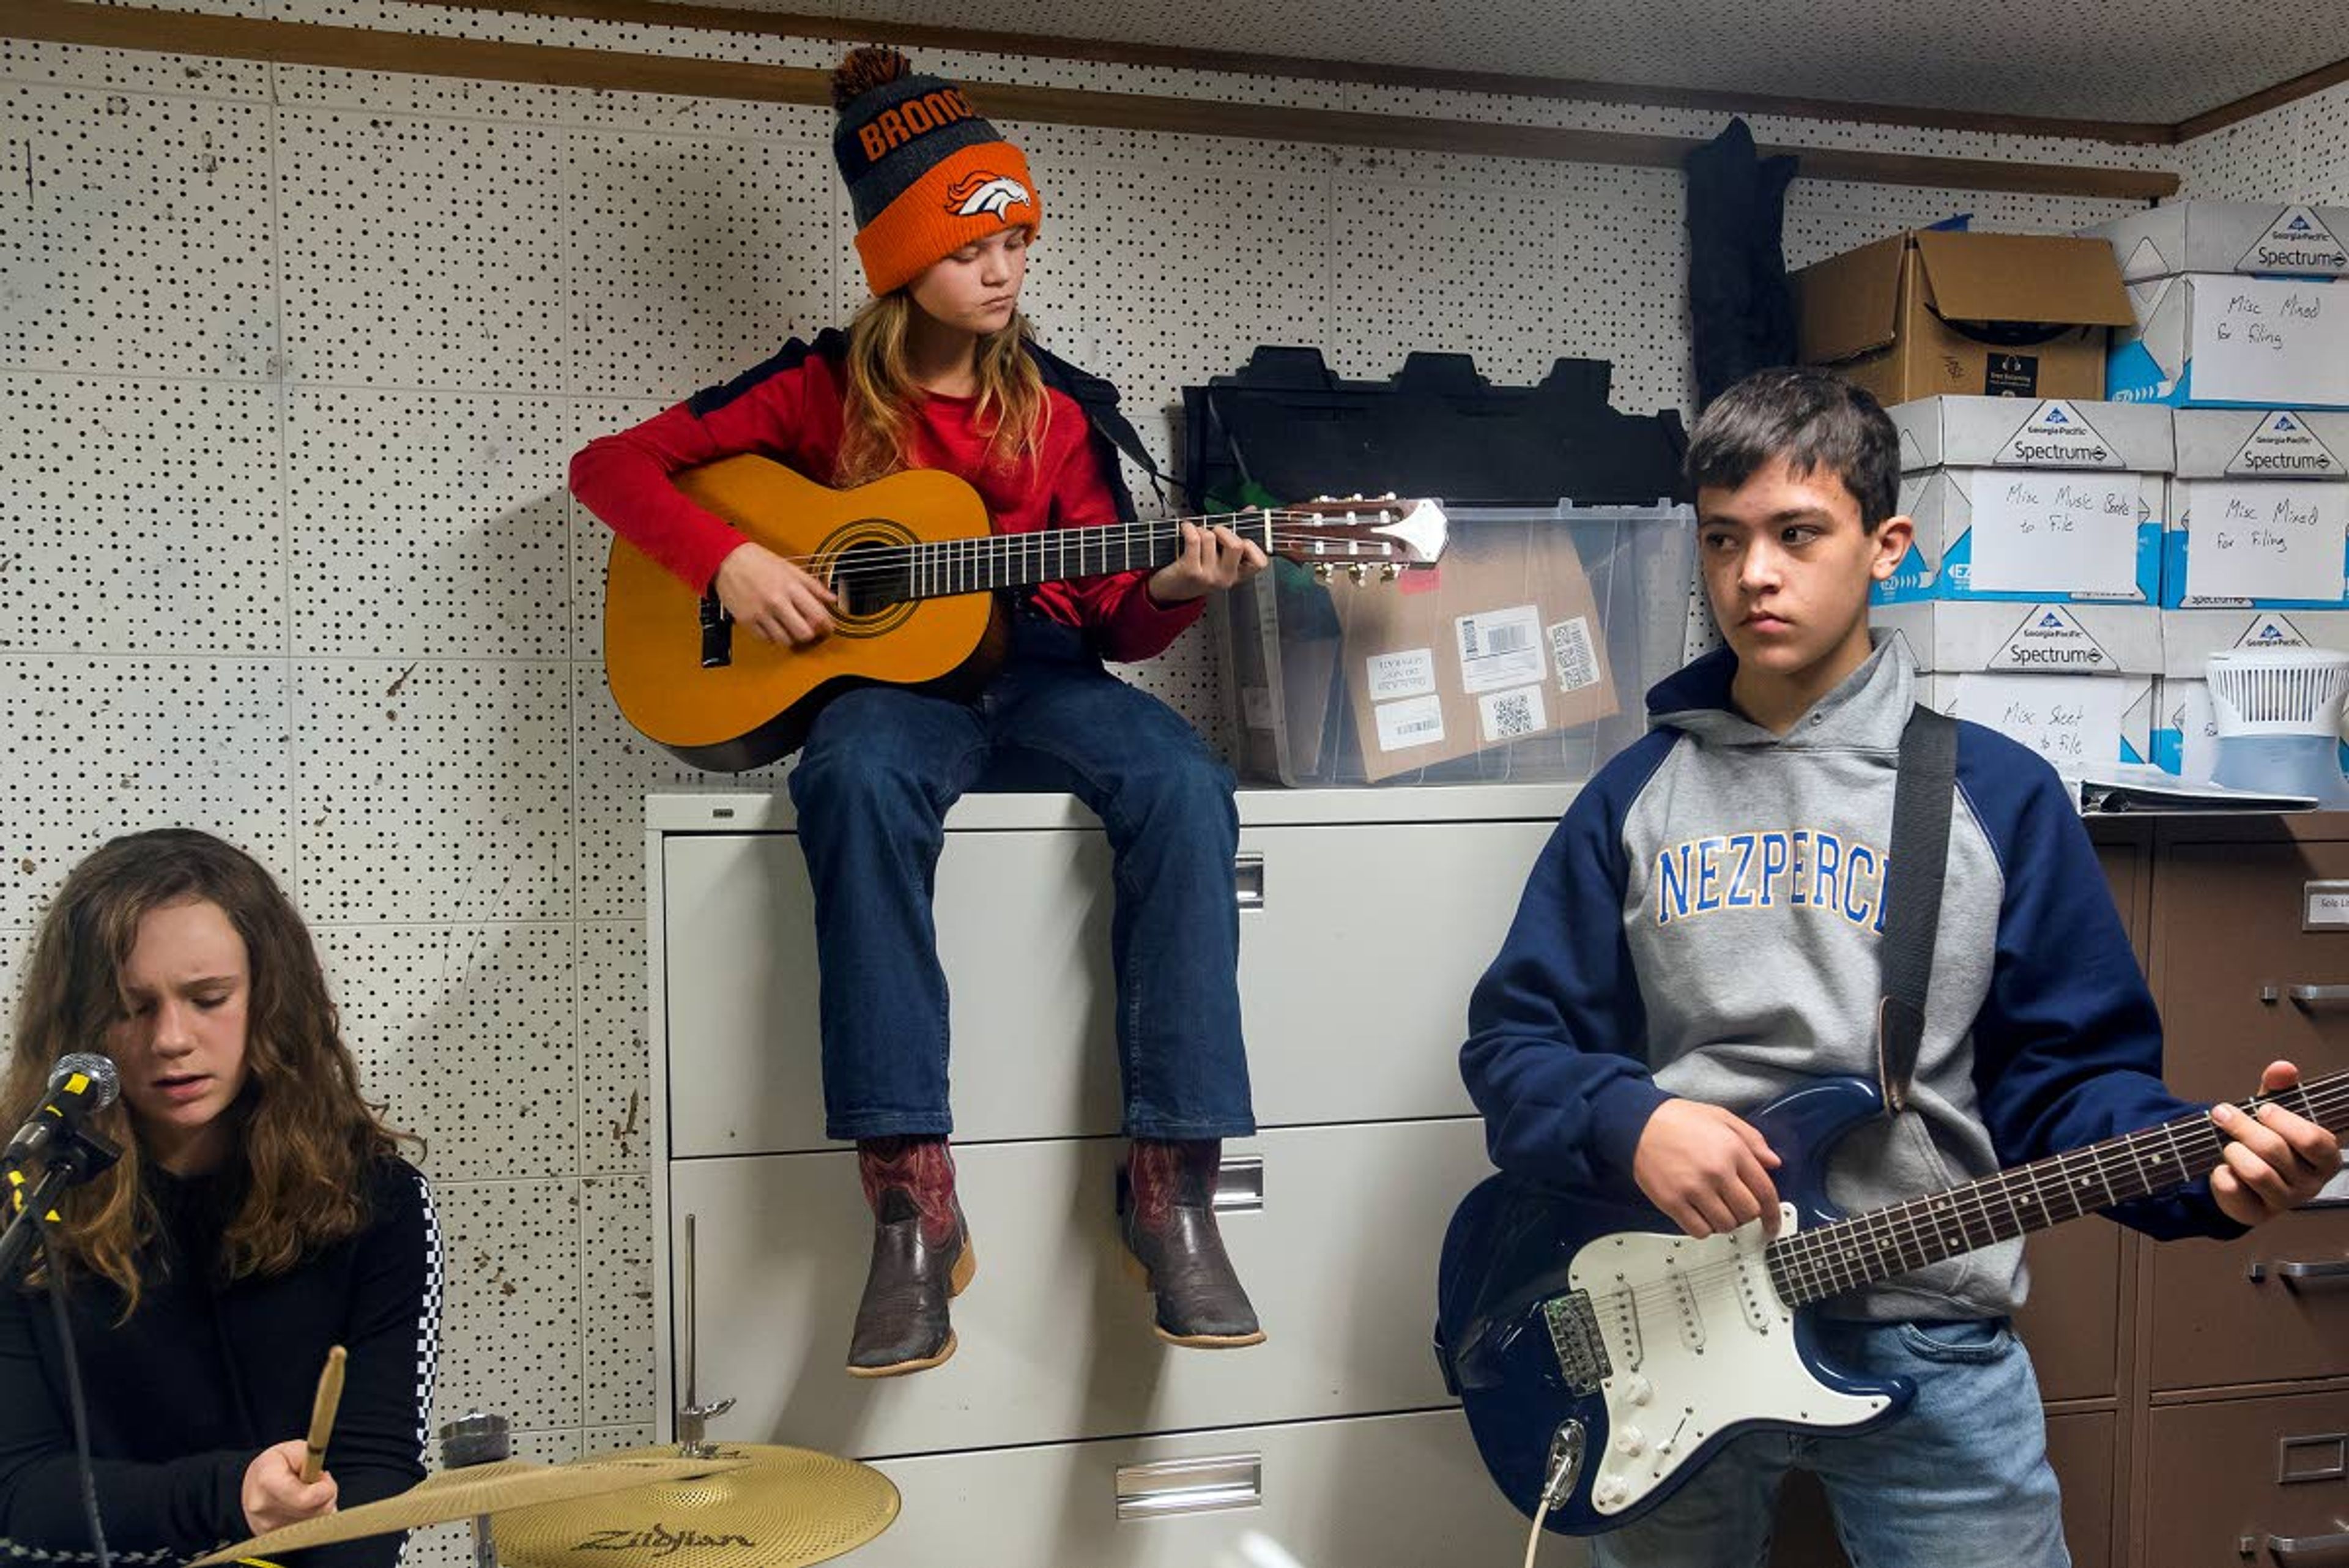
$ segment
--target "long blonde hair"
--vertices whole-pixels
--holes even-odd
[[[243,939],[248,958],[247,1086],[227,1115],[237,1118],[236,1161],[242,1168],[243,1196],[222,1237],[222,1254],[230,1277],[285,1273],[314,1250],[356,1234],[368,1222],[369,1167],[403,1142],[359,1096],[356,1062],[343,1040],[315,947],[302,920],[268,871],[240,850],[202,831],[167,828],[116,838],[94,852],[69,874],[35,939],[18,1003],[12,1055],[0,1086],[0,1123],[15,1127],[40,1103],[53,1063],[69,1051],[98,1049],[126,1006],[121,973],[146,913],[198,898],[219,906]],[[50,1258],[102,1275],[124,1293],[126,1320],[141,1296],[140,1266],[156,1241],[160,1219],[141,1183],[142,1154],[126,1107],[118,1102],[93,1124],[123,1151],[118,1165],[67,1195],[59,1209],[68,1222],[49,1233]]]
[[[907,291],[900,289],[871,299],[854,318],[848,331],[843,429],[833,483],[846,488],[905,469],[915,409],[925,394],[913,379],[905,345],[915,304]],[[1026,317],[1017,313],[1006,327],[978,340],[976,368],[978,389],[975,415],[980,429],[992,427],[986,458],[988,464],[1009,470],[1037,461],[1049,425],[1049,406],[1040,375],[1026,346],[1033,332]]]

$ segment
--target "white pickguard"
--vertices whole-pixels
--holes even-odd
[[[1797,1354],[1792,1309],[1784,1304],[1767,1275],[1762,1224],[1758,1220],[1730,1234],[1702,1239],[1628,1231],[1589,1242],[1577,1254],[1569,1272],[1573,1288],[1588,1293],[1608,1352],[1612,1373],[1602,1383],[1609,1440],[1589,1468],[1589,1502],[1596,1512],[1611,1515],[1635,1506],[1676,1472],[1708,1438],[1734,1423],[1758,1419],[1825,1428],[1857,1425],[1884,1411],[1886,1397],[1842,1395],[1816,1380]],[[1792,1206],[1783,1206],[1780,1235],[1792,1234],[1799,1222]]]

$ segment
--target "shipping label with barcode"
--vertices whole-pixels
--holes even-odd
[[[1370,656],[1366,660],[1366,687],[1373,702],[1406,697],[1433,694],[1436,690],[1434,653],[1432,648],[1421,648]]]
[[[1587,618],[1578,617],[1548,627],[1547,634],[1559,691],[1569,693],[1598,683],[1601,678],[1599,660]]]
[[[1379,748],[1385,753],[1440,742],[1444,739],[1443,711],[1439,698],[1430,695],[1380,704],[1375,707]]]
[[[1547,728],[1542,686],[1537,684],[1485,694],[1478,699],[1484,742],[1488,744],[1539,733]]]
[[[1527,605],[1455,618],[1464,691],[1473,694],[1537,681],[1542,678],[1541,628],[1538,607]]]

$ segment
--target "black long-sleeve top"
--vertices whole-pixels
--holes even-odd
[[[424,1177],[402,1160],[382,1159],[369,1172],[370,1220],[357,1236],[316,1251],[285,1274],[222,1281],[218,1245],[243,1194],[238,1174],[180,1179],[150,1168],[147,1179],[160,1212],[162,1234],[135,1315],[119,1324],[123,1296],[110,1282],[76,1274],[67,1295],[89,1415],[97,1495],[109,1549],[129,1566],[181,1561],[251,1534],[239,1501],[243,1472],[261,1449],[306,1433],[318,1376],[334,1344],[347,1349],[345,1386],[326,1460],[344,1509],[402,1492],[422,1479],[442,1282],[439,1231]],[[11,1284],[0,1288],[0,1564],[24,1561],[60,1568],[95,1561],[80,1496],[65,1376],[50,1303]],[[403,1540],[395,1534],[296,1554],[304,1568],[392,1568]]]

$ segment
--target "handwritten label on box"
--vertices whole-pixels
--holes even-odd
[[[1986,674],[1966,674],[1959,676],[1954,716],[1996,729],[2043,755],[2063,774],[2076,777],[2087,769],[2116,761],[2120,754],[2120,722],[2126,701],[2139,683],[2099,677]]]
[[[2349,538],[2349,483],[2243,482],[2195,486],[2189,525],[2187,594],[2199,597],[2264,599],[2335,599],[2343,597],[2344,538]]]
[[[2137,477],[2064,472],[2015,472],[1977,475],[1972,498],[1972,586],[1979,590],[2129,595],[2137,589],[2137,535],[2140,514],[2140,483]]]
[[[2194,284],[2191,354],[2193,392],[2198,400],[2306,407],[2349,403],[2349,285],[2298,280],[2201,276]]]

